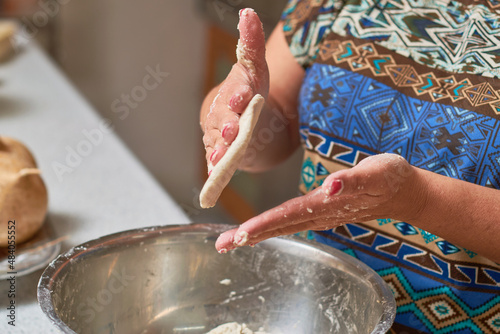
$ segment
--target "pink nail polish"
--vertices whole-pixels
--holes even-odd
[[[219,153],[215,150],[214,150],[211,155],[210,158],[210,162],[213,162],[217,156],[217,153]]]
[[[235,107],[236,107],[243,101],[243,97],[239,94],[235,94],[230,100],[229,102],[229,106],[232,111]]]
[[[342,192],[343,188],[343,184],[342,180],[337,180],[337,179],[333,181],[331,185],[328,189],[328,195],[332,196],[334,195],[338,195]]]
[[[211,169],[208,173],[208,176],[210,176],[212,172],[212,171]]]
[[[225,124],[221,133],[223,139],[224,137],[224,140],[227,134],[227,132],[229,128],[229,124],[226,124],[226,126]]]
[[[218,251],[220,255],[221,254],[225,254],[229,251],[227,249],[223,248]]]

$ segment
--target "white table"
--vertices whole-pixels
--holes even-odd
[[[174,201],[158,184],[114,133],[107,131],[100,117],[73,87],[60,71],[36,45],[30,44],[9,62],[0,64],[0,135],[17,138],[28,146],[34,154],[49,192],[49,219],[59,236],[69,236],[63,244],[62,251],[81,243],[108,234],[124,230],[155,225],[188,224],[189,219]],[[36,287],[42,270],[23,277],[17,277],[16,314],[16,328],[7,324],[8,282],[0,282],[0,333],[59,333],[41,311],[36,298]],[[66,160],[71,150],[82,153],[81,160],[73,155],[68,164]],[[83,133],[93,133],[92,141]],[[55,171],[54,166],[60,167],[59,172]]]

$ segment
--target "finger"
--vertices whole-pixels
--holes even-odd
[[[410,166],[405,159],[400,156],[393,154],[381,154],[366,158],[353,168],[343,170],[333,173],[326,178],[322,186],[323,192],[328,196],[369,194],[374,195],[379,195],[385,193],[387,189],[388,181],[397,181],[409,172],[407,170]]]
[[[229,125],[234,129],[236,129],[236,134],[238,127],[239,115],[229,109],[227,103],[223,102],[223,99],[219,99],[211,108],[210,112],[207,116],[204,132],[206,134],[213,130],[217,130],[218,131],[217,135],[220,137],[223,130]]]
[[[207,118],[206,129],[203,138],[203,140],[206,152],[206,157],[207,165],[215,165],[222,158],[230,144],[234,141],[239,129],[239,115],[231,111],[229,111],[227,107],[219,106],[215,106],[213,111]],[[223,124],[221,129],[219,124]],[[220,111],[215,109],[221,109]]]
[[[274,237],[295,234],[301,232],[310,230],[315,231],[322,231],[331,229],[347,223],[355,223],[367,221],[373,219],[374,215],[370,214],[360,213],[353,214],[352,212],[349,214],[343,214],[305,221],[294,225],[276,229],[253,237],[249,237],[246,244],[252,246],[265,240]]]
[[[234,242],[234,246],[252,245],[270,238],[283,235],[288,235],[297,233],[308,230],[324,230],[335,227],[347,222],[351,223],[358,219],[357,215],[346,211],[337,210],[333,215],[314,218],[304,216],[305,219],[298,221],[291,225],[283,226],[277,226],[263,233],[250,235],[246,238],[244,244],[240,240],[238,236],[239,231],[235,231],[233,238]],[[364,217],[368,217],[368,215],[363,215]]]
[[[221,253],[226,253],[226,252],[235,248],[234,243],[234,236],[238,229],[236,228],[225,232],[220,235],[216,241],[215,246],[218,252]]]
[[[240,226],[234,238],[235,245],[241,246],[245,244],[249,239],[277,229],[281,229],[314,219],[321,219],[331,214],[329,208],[325,206],[323,202],[324,196],[319,189],[306,195],[292,199],[249,220]]]
[[[329,175],[324,181],[321,187],[323,193],[327,196],[337,196],[341,195],[352,194],[356,190],[361,190],[362,185],[358,185],[358,180],[353,174],[352,169],[348,170],[342,170]]]
[[[373,177],[374,175],[378,175],[375,167],[372,162],[375,156],[367,158],[351,169],[344,169],[331,174],[324,180],[322,187],[324,193],[328,196],[349,195],[366,193],[373,190],[372,188],[377,187],[381,182],[374,182]]]
[[[290,226],[283,228],[279,228],[265,233],[256,237],[250,238],[247,243],[247,245],[253,246],[265,240],[279,236],[290,235],[309,230],[319,231],[324,230],[330,229],[335,227],[341,225],[341,223],[332,219],[321,219],[319,220],[311,220],[298,224]]]
[[[219,138],[216,143],[211,154],[210,153],[209,160],[206,160],[214,166],[219,162],[226,153],[229,147],[230,146],[226,144],[222,138]]]
[[[244,113],[243,112],[254,95],[253,91],[249,85],[240,85],[233,90],[233,94],[230,99],[228,105],[229,109],[234,112],[238,114]]]
[[[205,128],[205,133],[211,132],[211,131],[216,129],[217,133],[212,133],[217,137],[222,137],[225,145],[230,145],[235,139],[238,133],[239,127],[239,117],[243,112],[254,95],[252,88],[247,84],[239,84],[238,82],[245,79],[239,77],[239,73],[237,71],[232,73],[231,81],[230,79],[220,88],[219,95],[215,100],[211,107],[211,111],[207,117]]]
[[[225,108],[234,114],[241,115],[244,111],[248,105],[254,94],[250,86],[246,84],[242,85],[238,85],[236,88],[230,88],[233,93],[226,105],[221,106],[222,109],[226,109]],[[230,145],[235,139],[239,131],[239,119],[234,119],[236,118],[232,117],[225,122],[220,130],[222,137],[226,146]]]
[[[345,223],[361,222],[373,219],[382,215],[377,210],[378,206],[377,199],[372,196],[364,195],[360,196],[350,196],[338,197],[331,201],[327,210],[318,210],[315,216],[313,209],[309,210],[303,206],[302,212],[291,214],[292,218],[295,214],[295,220],[284,223],[270,222],[259,219],[263,214],[253,218],[240,226],[238,229],[234,229],[223,234],[218,241],[219,247],[230,250],[236,247],[255,244],[264,240],[281,235],[287,235],[296,233],[307,230],[323,230],[332,228]],[[272,210],[280,212],[285,216],[280,206]],[[317,198],[324,198],[322,193],[318,192]],[[248,226],[254,222],[251,220],[256,220],[255,226]],[[266,226],[258,226],[263,223]],[[260,234],[255,232],[260,230]]]
[[[209,172],[218,162],[226,152],[228,147],[226,144],[219,131],[215,129],[213,129],[205,133],[203,140],[205,144],[205,148],[206,152],[205,156]]]
[[[215,145],[217,133],[212,130],[205,132],[202,139],[206,150],[209,148],[213,148]]]
[[[341,196],[333,198],[326,198],[320,189],[318,189],[311,193],[311,197],[301,202],[307,195],[293,199],[279,206],[253,218],[241,225],[233,237],[235,245],[240,246],[247,244],[252,240],[268,234],[273,235],[282,235],[283,231],[289,228],[294,229],[302,224],[310,224],[307,222],[322,223],[326,221],[333,222],[356,222],[365,221],[370,217],[384,216],[379,211],[378,198],[373,196],[364,194],[357,196]],[[299,227],[307,230],[309,227]]]
[[[238,26],[238,29],[240,33],[240,37],[237,50],[238,61],[251,71],[255,70],[260,71],[264,70],[267,71],[267,64],[265,58],[265,37],[262,24],[256,13],[253,9],[247,8],[240,11],[240,18]]]
[[[227,150],[227,146],[219,144],[218,144],[213,147],[207,147],[206,152],[206,158],[208,170],[210,173],[210,171],[221,159],[226,152]]]

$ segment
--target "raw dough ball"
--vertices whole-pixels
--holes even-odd
[[[47,210],[48,202],[48,197],[46,188],[32,155],[24,145],[13,139],[5,137],[0,137],[0,247],[8,245],[8,224],[9,220],[15,220],[15,239],[16,243],[21,243],[32,237],[39,229],[43,224]]]

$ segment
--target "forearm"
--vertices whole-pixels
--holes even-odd
[[[500,264],[500,247],[498,241],[500,237],[500,190],[493,189],[440,175],[436,173],[416,168],[416,181],[421,185],[414,190],[423,194],[424,202],[420,203],[421,209],[418,215],[413,219],[408,220],[409,223],[445,239],[450,242],[482,255]]]

